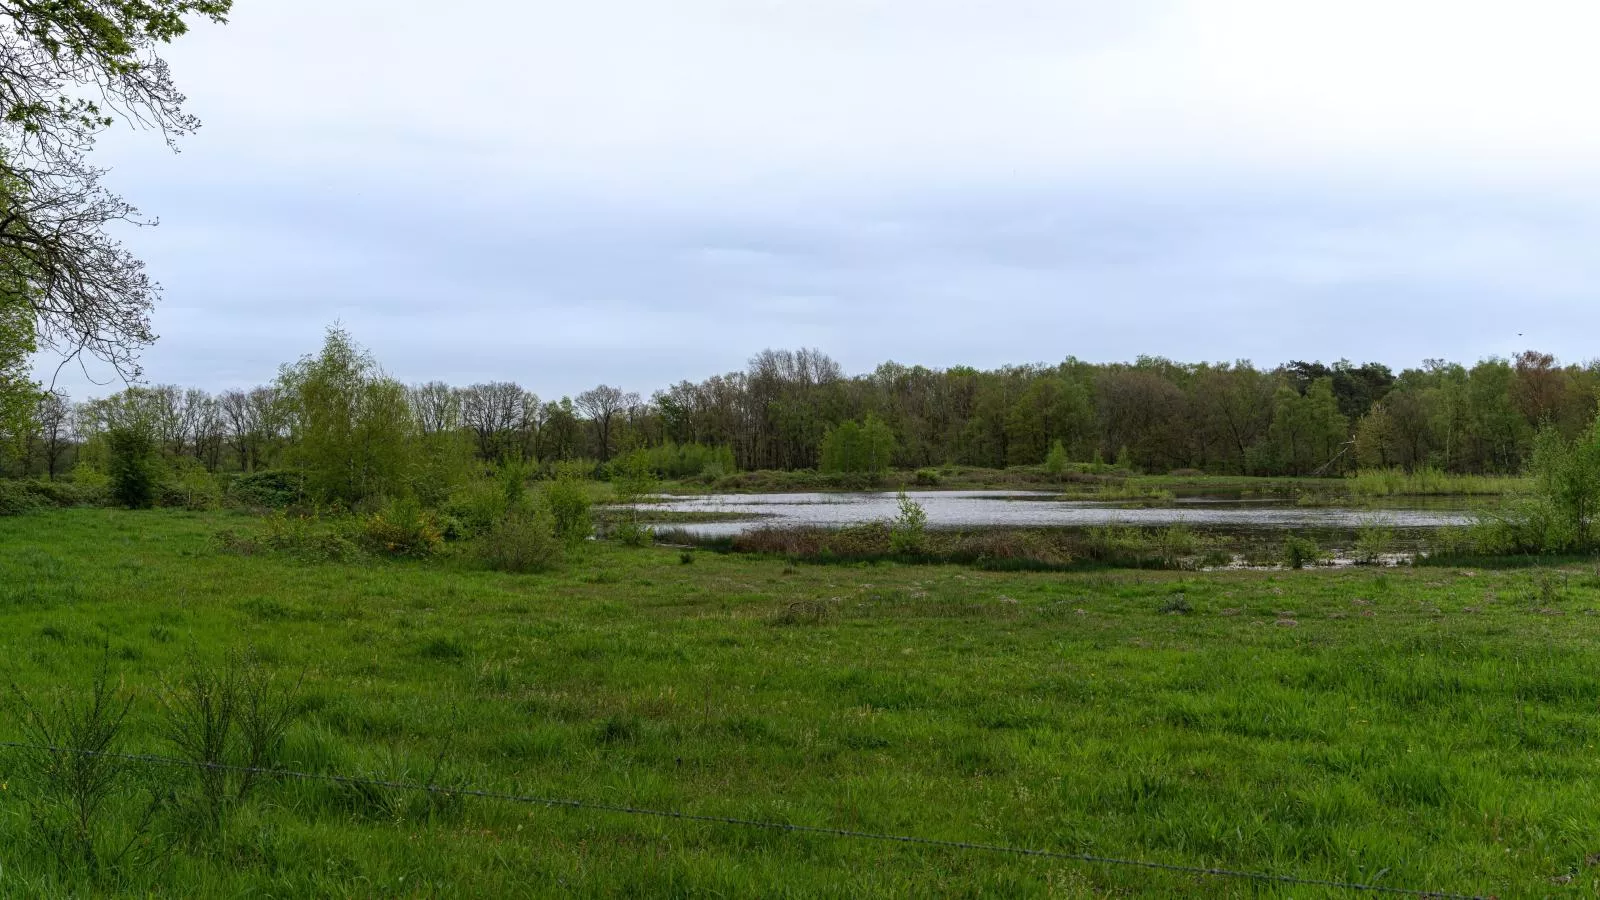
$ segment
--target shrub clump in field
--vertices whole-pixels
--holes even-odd
[[[1382,561],[1382,555],[1392,547],[1395,539],[1394,529],[1376,520],[1372,520],[1363,523],[1359,528],[1354,551],[1355,562],[1359,565],[1376,565]]]
[[[1068,456],[1062,441],[1056,440],[1052,445],[1044,461],[1044,470],[1053,477],[1059,478],[1065,475],[1069,464]]]
[[[1290,535],[1286,539],[1282,548],[1282,561],[1285,566],[1292,569],[1300,569],[1308,565],[1315,565],[1323,559],[1323,554],[1316,542],[1306,537],[1298,535]]]
[[[33,491],[28,483],[12,480],[0,479],[0,516],[12,516],[21,515],[41,509],[46,505],[37,492]]]
[[[266,518],[258,537],[240,536],[230,531],[224,531],[217,537],[224,550],[247,555],[263,550],[283,553],[313,562],[347,562],[361,558],[364,552],[355,538],[352,519],[324,519],[315,515],[303,516],[279,512]]]
[[[1183,592],[1178,592],[1170,596],[1161,606],[1159,610],[1162,614],[1177,615],[1186,615],[1193,612],[1193,608]]]
[[[920,555],[925,550],[927,514],[924,508],[902,491],[898,497],[898,514],[890,526],[890,551],[898,555]]]
[[[616,502],[620,507],[620,518],[611,529],[610,536],[627,546],[638,547],[651,543],[655,536],[653,529],[642,524],[639,505],[649,501],[659,486],[655,474],[646,464],[642,457],[634,455],[622,460],[613,475],[612,484]]]
[[[828,600],[805,599],[790,603],[771,620],[774,625],[822,624],[834,617],[838,603],[837,598]]]
[[[543,500],[553,520],[555,534],[564,542],[571,544],[581,543],[593,534],[593,523],[590,515],[591,501],[582,481],[567,472],[545,485],[543,493]]]
[[[478,550],[480,557],[489,567],[498,571],[522,574],[547,571],[560,561],[564,548],[556,533],[555,523],[549,511],[541,507],[530,511],[514,511],[507,514],[478,540]]]
[[[917,486],[924,487],[938,487],[941,483],[942,479],[938,470],[930,468],[917,469],[914,475],[914,482]]]
[[[216,478],[197,461],[184,460],[174,466],[170,475],[161,485],[161,506],[194,511],[204,511],[218,508],[222,504],[223,494]]]
[[[79,506],[100,505],[106,502],[108,495],[103,485],[59,480],[55,481],[33,480],[0,479],[0,516],[18,515],[52,507],[65,508]]]
[[[133,426],[118,426],[107,432],[107,445],[109,453],[109,472],[112,496],[118,503],[131,509],[147,509],[153,506],[156,500],[158,460],[154,441],[146,429]]]
[[[281,681],[253,655],[230,654],[221,665],[207,666],[193,659],[175,680],[163,683],[159,698],[165,716],[163,734],[178,756],[194,764],[192,790],[178,794],[180,807],[188,807],[189,820],[217,829],[259,781],[257,770],[275,765],[286,735],[299,712],[299,682]]]
[[[433,556],[443,547],[443,536],[434,515],[413,498],[393,502],[382,510],[363,519],[360,534],[363,545],[371,552],[399,557],[422,558]]]
[[[451,494],[442,507],[443,516],[453,524],[455,533],[445,535],[454,539],[480,536],[488,533],[507,512],[508,504],[506,485],[490,478],[477,478],[458,486]]]
[[[298,473],[286,470],[266,470],[237,475],[229,483],[225,494],[228,501],[243,507],[262,509],[283,509],[304,501],[304,477]]]

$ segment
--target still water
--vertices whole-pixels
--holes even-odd
[[[924,508],[931,528],[1032,527],[1081,527],[1111,524],[1158,526],[1182,523],[1195,527],[1241,529],[1352,529],[1371,522],[1397,528],[1426,528],[1468,524],[1473,519],[1466,508],[1388,506],[1380,508],[1301,507],[1285,501],[1183,498],[1161,507],[1131,508],[1114,503],[1057,499],[1054,493],[1021,491],[920,491],[907,494]],[[666,496],[649,506],[654,511],[761,516],[757,519],[670,525],[665,527],[707,537],[725,536],[764,526],[805,526],[836,527],[895,518],[898,512],[896,492],[876,493],[811,493]]]

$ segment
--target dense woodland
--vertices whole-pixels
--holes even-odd
[[[454,436],[487,462],[513,457],[549,462],[588,459],[602,464],[643,447],[661,475],[684,477],[711,470],[848,468],[852,463],[827,459],[828,435],[866,435],[871,468],[961,465],[996,467],[1042,464],[1058,442],[1072,461],[1117,460],[1154,473],[1186,468],[1220,474],[1283,475],[1334,474],[1367,467],[1435,467],[1462,473],[1520,472],[1541,423],[1574,435],[1595,419],[1600,363],[1561,366],[1552,356],[1532,351],[1466,366],[1434,360],[1396,374],[1382,364],[1292,362],[1269,370],[1242,363],[1187,364],[1149,357],[1127,364],[1093,364],[1076,360],[982,370],[962,366],[941,370],[886,362],[868,375],[847,376],[835,361],[815,350],[761,352],[746,370],[670,386],[648,397],[603,385],[574,397],[545,400],[519,383],[501,382],[457,387],[438,382],[405,386],[389,379],[340,332],[330,335],[382,389],[357,405],[386,407],[384,430],[370,434],[370,441]],[[60,393],[44,393],[32,418],[4,437],[3,472],[56,479],[80,466],[104,466],[104,435],[121,423],[142,422],[165,457],[216,472],[253,471],[289,464],[307,435],[297,379],[314,358],[308,357],[265,386],[216,392],[168,385],[132,387],[109,397],[74,402]],[[375,411],[350,408],[344,427],[359,428]]]

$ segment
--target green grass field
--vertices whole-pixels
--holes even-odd
[[[1592,896],[1600,889],[1600,614],[1600,583],[1592,569],[1492,571],[1443,568],[1264,573],[989,573],[953,566],[794,566],[772,559],[596,545],[549,576],[489,573],[462,560],[321,564],[219,553],[211,535],[252,523],[232,514],[70,510],[0,520],[0,653],[5,677],[40,706],[57,692],[83,692],[108,643],[112,676],[138,695],[123,744],[129,752],[171,753],[159,734],[161,681],[175,679],[191,654],[210,661],[246,647],[300,686],[300,714],[277,761],[288,768],[487,788],[613,804],[1507,897]],[[486,897],[491,896],[1349,896],[1336,890],[1265,885],[1129,868],[870,842],[309,782],[270,782],[212,831],[185,821],[184,804],[161,805],[129,865],[97,872],[56,862],[29,825],[31,779],[0,750],[0,896]],[[185,790],[182,772],[142,770],[118,791],[102,826],[110,839],[130,832],[145,791]],[[10,714],[0,719],[0,741],[23,735]]]

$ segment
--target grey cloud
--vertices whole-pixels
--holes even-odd
[[[1370,67],[1335,85],[1321,62],[1327,51],[1280,7],[1252,0],[1116,3],[688,0],[672,4],[627,0],[586,4],[467,2],[443,22],[407,2],[242,4],[232,26],[203,30],[174,46],[174,68],[208,126],[173,158],[149,135],[113,135],[101,149],[118,187],[164,223],[126,236],[168,289],[147,377],[219,388],[270,379],[278,364],[314,349],[326,324],[341,319],[401,378],[516,379],[550,397],[606,381],[641,391],[738,367],[763,347],[818,345],[858,372],[886,359],[942,365],[1165,354],[1180,359],[1374,358],[1404,366],[1431,355],[1470,359],[1534,345],[1577,359],[1600,317],[1590,299],[1600,207],[1588,167],[1567,152],[1591,139],[1566,120],[1528,129],[1529,101],[1493,94],[1420,141],[1398,106]],[[1351,0],[1328,40],[1365,40],[1353,21],[1385,15],[1376,0]],[[1520,124],[1510,152],[1480,132],[1498,114]],[[1281,46],[1264,43],[1252,22],[1283,28]],[[1463,14],[1471,40],[1492,40],[1493,30]],[[1374,64],[1401,66],[1389,34]]]

